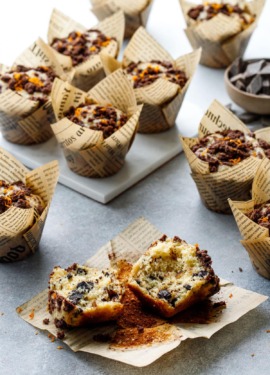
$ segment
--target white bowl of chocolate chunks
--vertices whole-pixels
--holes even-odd
[[[270,115],[270,59],[268,58],[243,60],[238,58],[226,69],[224,78],[227,91],[230,97],[235,103],[249,112],[264,115]]]

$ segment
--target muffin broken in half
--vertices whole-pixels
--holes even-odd
[[[128,285],[143,301],[155,309],[164,317],[170,317],[187,308],[193,304],[211,296],[219,291],[219,279],[215,274],[211,266],[212,261],[208,255],[206,250],[200,250],[198,246],[191,245],[182,240],[178,237],[168,238],[165,234],[161,239],[153,243],[148,249],[133,266]]]
[[[80,326],[108,321],[116,319],[120,313],[123,307],[121,301],[123,293],[122,287],[117,277],[117,271],[110,269],[100,270],[74,264],[65,270],[60,267],[55,267],[50,275],[49,286],[49,297],[48,308],[54,319],[54,322],[57,328],[64,328],[68,326]]]

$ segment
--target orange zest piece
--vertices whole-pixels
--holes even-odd
[[[268,222],[268,220],[269,222],[268,217],[264,217],[260,219],[260,222]]]
[[[34,84],[37,86],[44,86],[44,83],[39,80],[39,78],[35,77],[31,77],[30,79],[29,77],[29,82],[33,83]]]
[[[29,318],[32,320],[34,318],[35,314],[35,310],[33,308],[30,314],[29,313]]]

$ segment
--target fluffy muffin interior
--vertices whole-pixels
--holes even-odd
[[[104,306],[109,303],[116,302],[120,302],[122,294],[122,288],[116,274],[116,271],[112,270],[100,270],[75,264],[67,269],[63,269],[59,267],[55,267],[50,277],[49,286],[50,291],[55,291],[62,297],[72,304],[84,310],[96,308],[98,306]]]
[[[171,239],[165,236],[154,243],[133,267],[129,284],[140,289],[140,292],[154,300],[166,302],[170,307],[175,308],[207,284],[212,284],[208,293],[205,298],[213,294],[218,291],[218,279],[210,265],[211,260],[206,251],[200,251],[198,247],[188,244],[177,237]]]

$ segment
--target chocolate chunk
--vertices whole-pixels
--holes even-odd
[[[57,334],[57,338],[61,340],[63,340],[65,337],[65,332],[63,331],[58,331]]]
[[[249,85],[248,85],[246,90],[247,90],[248,93],[255,94],[255,95],[257,94],[261,91],[263,83],[262,79],[260,75],[256,75],[252,80]]]
[[[265,63],[265,60],[261,60],[251,63],[248,64],[246,70],[246,77],[254,76],[255,75],[259,73]]]
[[[81,293],[76,290],[74,290],[68,297],[68,299],[74,303],[75,305],[79,303],[79,301],[83,298],[84,294],[85,293]]]
[[[43,320],[43,324],[48,325],[50,321],[48,320],[50,319],[46,318],[44,319]]]
[[[171,293],[168,291],[164,289],[164,290],[159,291],[158,294],[158,298],[162,299],[166,299],[167,301],[171,299]]]
[[[77,269],[77,274],[80,275],[86,275],[87,273],[88,272],[84,269],[80,268]]]
[[[270,63],[267,63],[261,70],[259,73],[261,75],[270,75]]]
[[[191,290],[191,286],[187,284],[183,286],[186,290]]]
[[[83,281],[79,283],[78,283],[76,287],[77,291],[78,289],[83,293],[87,293],[91,290],[93,289],[94,285],[94,283],[90,281],[88,282]]]

